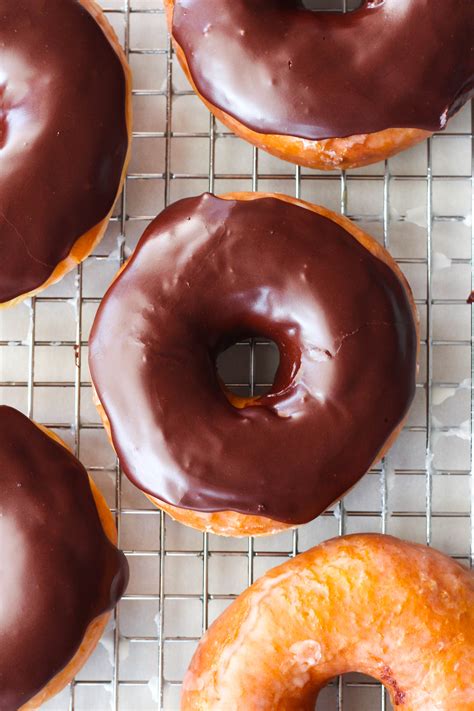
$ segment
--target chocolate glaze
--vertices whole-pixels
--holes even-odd
[[[124,555],[111,544],[104,533],[89,485],[87,472],[76,458],[19,412],[7,406],[0,407],[0,711],[14,711],[32,698],[69,663],[79,647],[89,624],[99,615],[114,607],[123,593],[128,580],[128,566]]]
[[[126,269],[110,288],[97,314],[90,341],[90,367],[95,387],[111,424],[113,441],[126,474],[140,488],[166,502],[199,511],[233,510],[293,523],[311,520],[364,475],[386,440],[406,414],[415,392],[416,330],[407,294],[393,271],[335,223],[308,210],[271,197],[250,202],[222,200],[208,194],[176,203],[159,215],[144,234]],[[278,343],[281,360],[272,391],[258,400],[257,405],[238,409],[229,404],[219,385],[215,363],[218,352],[241,336],[262,335]]]
[[[8,301],[41,285],[47,280],[59,262],[67,256],[77,239],[104,219],[112,207],[119,185],[128,143],[125,109],[126,79],[120,60],[96,21],[77,0],[0,0],[0,302]]]
[[[184,51],[194,81],[200,93],[210,102],[256,132],[319,139],[371,133],[390,128],[416,128],[434,131],[444,127],[447,120],[472,96],[474,84],[474,3],[470,0],[396,0],[364,1],[360,9],[347,14],[311,12],[298,0],[219,0],[219,9],[216,13],[216,0],[174,0],[173,35]]]

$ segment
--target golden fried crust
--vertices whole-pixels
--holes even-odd
[[[192,78],[189,66],[182,48],[173,37],[174,47],[181,65],[195,92],[216,118],[236,134],[258,148],[260,148],[277,157],[302,166],[322,170],[350,169],[375,163],[388,158],[399,152],[407,149],[431,136],[431,132],[413,128],[402,129],[392,128],[373,133],[350,136],[345,138],[331,138],[320,140],[313,140],[274,134],[263,134],[255,132],[222,110],[213,105],[200,94]],[[164,0],[170,33],[172,28],[174,0]]]
[[[113,207],[102,221],[83,235],[76,241],[67,257],[60,262],[46,281],[34,290],[23,294],[7,302],[0,302],[0,309],[11,307],[26,299],[34,296],[60,280],[80,263],[90,255],[96,246],[100,242],[104,235],[113,212]],[[125,179],[130,158],[132,129],[132,74],[124,53],[116,35],[99,5],[93,0],[79,0],[82,4],[94,18],[101,28],[117,54],[122,64],[126,80],[126,104],[125,108],[128,133],[128,149],[117,194],[117,198],[122,190]]]
[[[70,683],[84,665],[95,649],[104,631],[110,616],[109,611],[94,619],[87,629],[80,647],[72,659],[62,671],[58,674],[33,698],[19,709],[19,711],[33,711],[51,699]],[[101,522],[105,533],[110,541],[115,545],[117,544],[117,532],[114,520],[103,496],[90,476],[89,482]],[[67,449],[67,445],[53,432],[40,425],[35,423],[42,431]]]
[[[180,508],[161,501],[151,495],[147,495],[152,503],[166,512],[175,520],[201,531],[206,531],[219,535],[236,537],[268,535],[292,528],[294,525],[255,515],[247,515],[232,511],[210,512],[201,512]],[[346,218],[320,206],[281,194],[241,192],[224,194],[219,198],[231,200],[252,200],[265,197],[276,198],[313,211],[335,222],[350,234],[375,256],[391,268],[404,286],[411,305],[419,343],[419,325],[418,316],[412,292],[401,270],[387,251],[375,240]],[[93,388],[93,398],[112,445],[110,423],[96,391]],[[373,464],[379,461],[391,447],[404,425],[405,419],[391,435],[375,459]],[[227,391],[226,395],[235,407],[243,407],[254,402],[258,403],[258,398],[238,398]],[[115,277],[115,281],[126,266],[125,263]]]
[[[314,709],[318,693],[334,676],[355,671],[369,675],[383,683],[388,690],[393,707],[405,711],[472,711],[474,704],[473,670],[474,666],[474,576],[451,559],[432,549],[378,534],[361,534],[331,540],[270,571],[232,603],[210,628],[201,641],[184,679],[181,711],[309,711]]]

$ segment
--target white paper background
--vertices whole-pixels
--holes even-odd
[[[101,296],[151,218],[164,207],[167,185],[171,201],[209,189],[210,121],[208,112],[192,93],[175,59],[172,64],[173,99],[167,104],[167,34],[160,0],[106,0],[103,4],[122,42],[127,38],[134,79],[135,132],[132,159],[124,197],[103,241],[79,270],[32,302],[0,313],[0,402],[13,405],[53,428],[74,448],[105,494],[111,507],[118,510],[120,541],[129,558],[132,582],[118,612],[119,629],[114,623],[73,686],[43,708],[48,710],[107,711],[146,711],[160,708],[160,686],[165,711],[178,710],[179,684],[201,632],[206,597],[210,622],[253,578],[286,559],[296,548],[301,551],[339,532],[384,531],[424,543],[431,521],[431,544],[467,563],[473,548],[471,458],[471,308],[464,302],[471,290],[472,190],[471,109],[467,106],[450,124],[447,133],[381,164],[350,172],[343,181],[337,172],[325,174],[305,169],[301,170],[300,197],[344,211],[389,248],[410,280],[420,311],[423,341],[417,395],[406,427],[381,468],[367,475],[336,510],[301,528],[297,537],[289,533],[252,542],[204,536],[165,519],[124,479],[117,484],[117,464],[92,403],[87,360],[87,336]],[[261,153],[257,164],[253,149],[217,125],[215,131],[214,192],[257,189],[296,194],[295,167]],[[389,707],[376,683],[351,674],[339,688],[336,683],[322,693],[317,710],[373,711]],[[249,388],[251,349],[244,345],[227,354],[220,366],[228,381]],[[270,382],[276,354],[270,346],[256,345],[253,351],[256,385]],[[431,502],[427,509],[427,479],[432,481]],[[75,346],[80,345],[80,372],[75,364]]]

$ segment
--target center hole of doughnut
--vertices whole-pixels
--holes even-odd
[[[356,687],[370,689],[379,693],[382,685],[390,692],[391,700],[397,704],[397,708],[403,708],[405,705],[407,693],[400,687],[389,666],[385,666],[381,669],[381,673],[379,678],[356,672],[342,675],[342,682],[345,690],[354,692]],[[321,711],[328,708],[327,703],[327,697],[321,693],[317,701],[314,711]],[[357,698],[357,696],[349,696],[348,700]],[[337,677],[333,679],[337,688]],[[352,688],[347,688],[348,682]]]
[[[238,340],[217,355],[216,366],[219,377],[224,383],[228,391],[242,398],[257,397],[264,395],[272,390],[276,373],[280,362],[280,354],[278,346],[274,341],[261,337],[256,337],[247,339]]]
[[[338,0],[299,0],[305,9],[317,12],[320,11],[352,11],[358,9],[363,4],[363,0]]]

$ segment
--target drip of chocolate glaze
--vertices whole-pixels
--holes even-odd
[[[124,592],[128,579],[128,567],[125,557],[105,536],[89,484],[87,472],[76,458],[18,411],[6,406],[0,407],[0,711],[11,711],[20,707],[33,697],[70,662],[80,645],[89,624],[98,616],[114,607]]]
[[[69,252],[78,239],[104,219],[112,207],[119,185],[128,143],[125,109],[126,79],[120,60],[97,22],[78,0],[0,0],[0,302],[6,302],[43,284]]]
[[[300,0],[220,0],[218,13],[215,0],[174,0],[173,36],[184,51],[194,81],[201,95],[214,105],[258,133],[296,136],[312,140],[372,133],[390,128],[415,128],[436,131],[472,96],[474,85],[474,3],[470,0],[444,0],[437,2],[422,0],[385,0],[381,2],[364,2],[360,9],[350,13],[312,12],[304,8]]]
[[[307,209],[271,197],[248,201],[222,200],[209,194],[177,202],[158,216],[145,233],[126,269],[111,286],[98,312],[90,339],[90,364],[93,381],[111,425],[113,441],[126,474],[137,486],[167,503],[200,511],[232,510],[296,524],[311,520],[353,485],[368,469],[383,445],[407,413],[415,391],[417,337],[407,292],[393,271],[336,223]],[[215,363],[218,352],[238,337],[260,335],[274,340],[280,350],[280,363],[271,392],[241,410],[230,405],[219,384]]]

